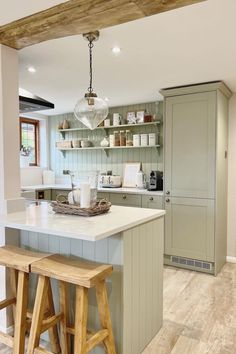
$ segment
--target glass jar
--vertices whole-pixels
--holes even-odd
[[[131,131],[130,130],[126,130],[126,146],[133,146],[133,136]]]
[[[137,146],[135,147],[140,146],[140,134],[134,134],[133,137],[133,146]]]
[[[126,146],[126,135],[125,131],[121,130],[123,131],[120,131],[120,146]]]
[[[114,146],[120,146],[120,136],[118,131],[114,131]]]
[[[115,139],[114,134],[110,134],[112,135],[109,135],[109,143],[110,147],[114,147],[115,145]]]

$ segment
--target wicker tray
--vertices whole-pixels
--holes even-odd
[[[98,215],[106,213],[110,210],[111,205],[112,204],[105,199],[101,199],[103,200],[98,201],[94,207],[88,208],[80,208],[80,206],[72,204],[69,204],[68,201],[55,201],[51,202],[51,205],[54,212],[63,214],[76,215],[89,217]]]

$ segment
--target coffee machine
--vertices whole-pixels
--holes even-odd
[[[159,191],[163,190],[163,172],[159,171],[151,171],[149,177],[149,186],[148,190],[151,191]]]

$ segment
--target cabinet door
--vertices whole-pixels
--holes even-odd
[[[142,198],[142,208],[160,209],[163,209],[163,197],[161,196],[143,195]]]
[[[171,196],[180,197],[214,198],[215,192],[215,139],[216,113],[216,92],[206,92],[166,98],[165,108],[166,112],[165,131],[165,191],[169,191]]]
[[[114,205],[128,206],[137,207],[141,207],[142,204],[141,199],[141,195],[130,194],[114,193],[110,193],[110,202]]]
[[[56,200],[58,195],[65,195],[63,196],[67,197],[70,191],[66,190],[52,190],[52,200]]]
[[[166,212],[165,223],[165,254],[208,261],[214,261],[214,201],[209,199],[176,198],[165,198],[165,205]]]

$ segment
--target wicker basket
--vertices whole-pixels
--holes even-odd
[[[54,212],[63,214],[76,215],[89,217],[98,215],[106,213],[110,210],[111,205],[112,204],[105,199],[101,199],[103,200],[98,201],[95,206],[88,208],[80,208],[80,206],[79,205],[69,204],[68,201],[55,201],[51,202],[51,205]]]

